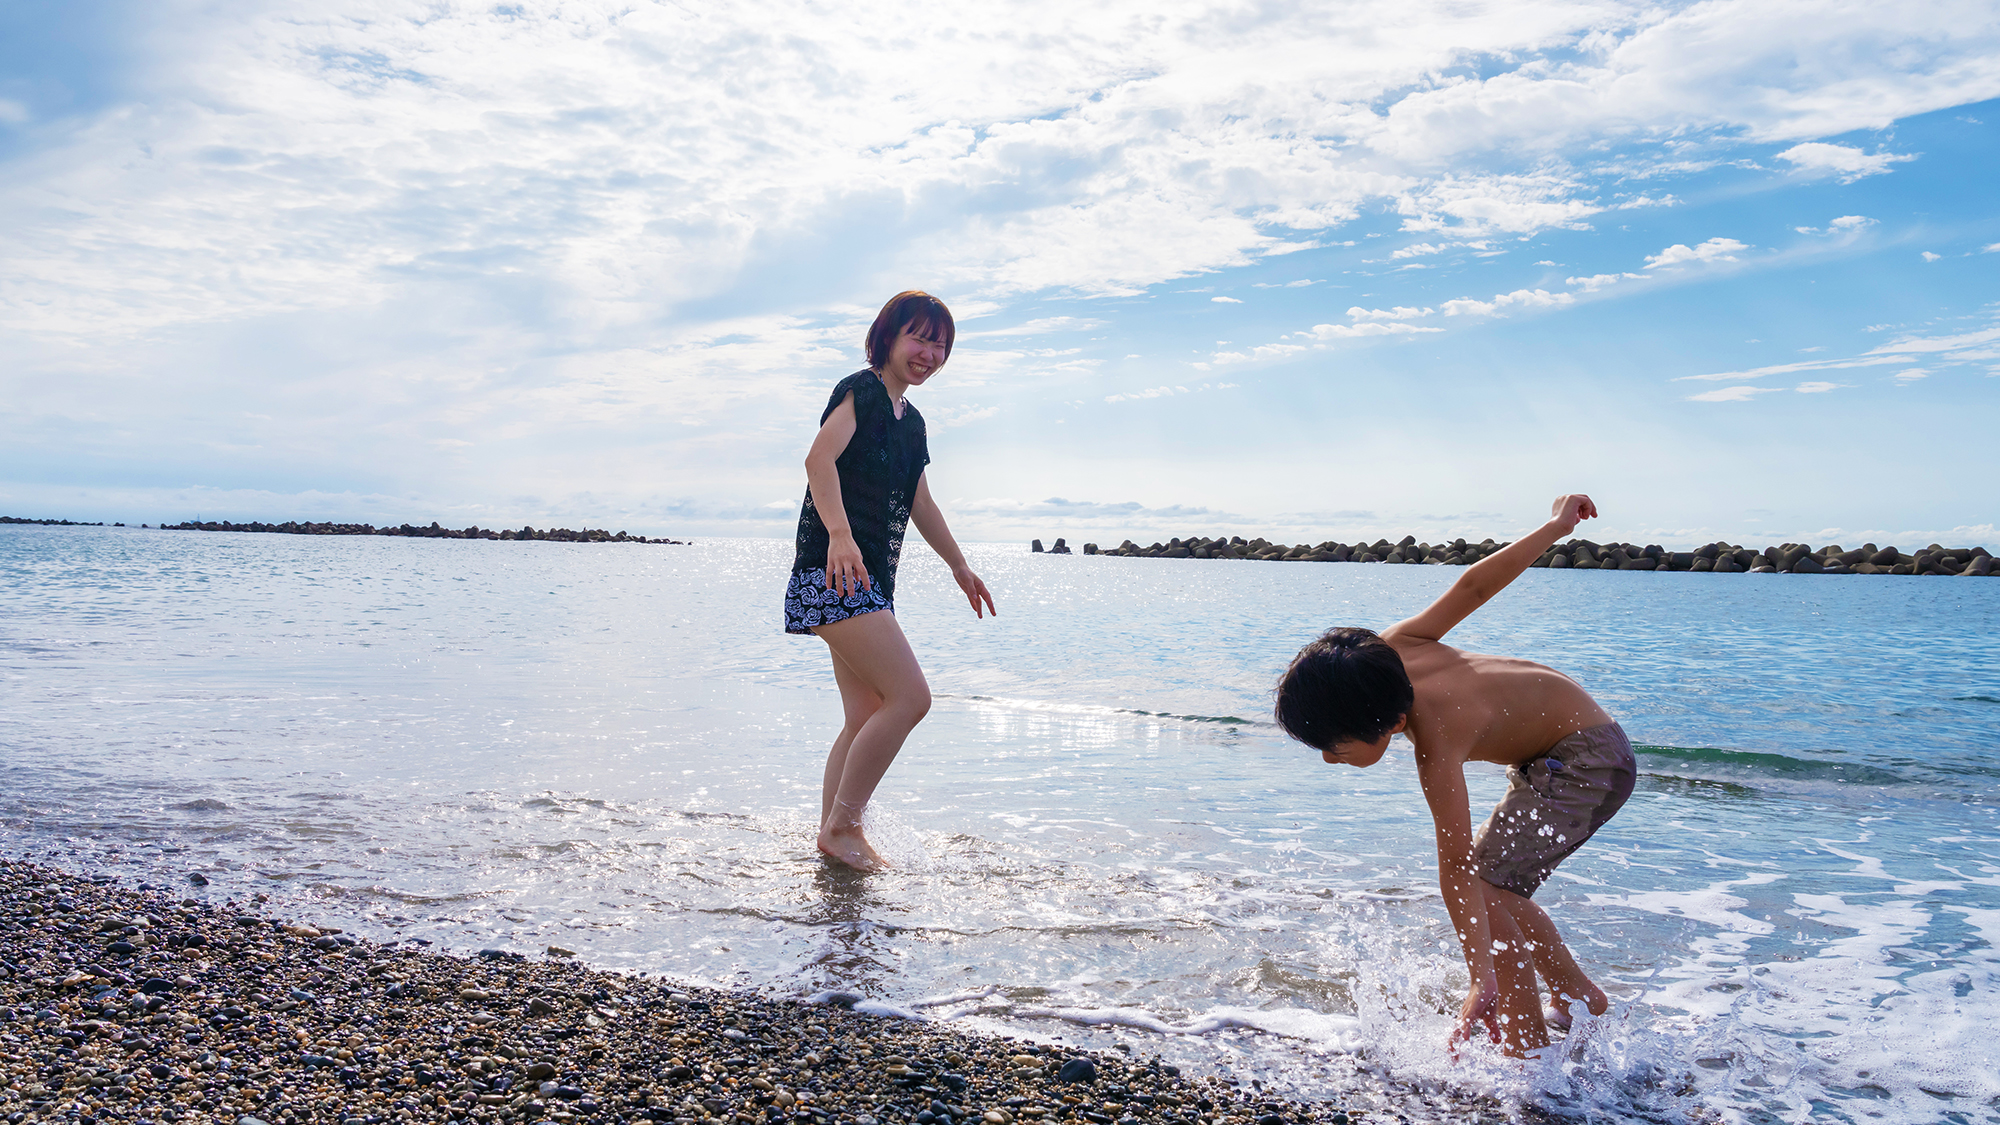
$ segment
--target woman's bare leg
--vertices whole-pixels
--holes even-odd
[[[1569,951],[1552,919],[1531,899],[1488,885],[1486,889],[1489,901],[1499,905],[1530,944],[1535,967],[1549,987],[1553,1024],[1566,1030],[1570,1024],[1572,1001],[1582,1001],[1593,1016],[1608,1011],[1608,995],[1588,978]]]
[[[833,744],[826,762],[823,779],[821,827],[825,826],[831,817],[850,746],[869,718],[881,707],[883,700],[859,675],[848,667],[837,652],[830,648],[834,672],[841,696],[844,716],[843,727]]]
[[[886,865],[862,834],[862,812],[907,737],[930,708],[930,692],[922,672],[892,612],[876,611],[818,627],[815,632],[830,646],[847,721],[829,756],[823,789],[823,817],[818,840],[819,849],[829,856],[866,872]]]

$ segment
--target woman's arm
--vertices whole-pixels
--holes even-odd
[[[846,515],[836,461],[851,441],[857,429],[853,392],[849,392],[827,417],[815,437],[805,461],[810,491],[818,514],[829,535],[825,588],[837,590],[844,596],[861,589],[872,589],[872,583]]]
[[[920,475],[911,506],[911,520],[927,542],[947,564],[977,615],[983,618],[987,612],[998,615],[991,596],[983,582],[969,566],[949,530],[943,515],[927,487],[927,472]]]
[[[1558,498],[1552,506],[1553,517],[1540,528],[1470,567],[1443,595],[1418,614],[1383,631],[1384,638],[1437,640],[1512,582],[1549,547],[1572,532],[1580,520],[1598,515],[1594,504],[1587,495],[1573,494]]]

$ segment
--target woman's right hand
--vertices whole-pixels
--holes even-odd
[[[830,531],[827,555],[826,588],[838,592],[844,597],[865,589],[872,590],[872,580],[866,571],[864,559],[850,531]]]

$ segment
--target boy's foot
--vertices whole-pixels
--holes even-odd
[[[857,825],[840,829],[825,826],[820,831],[817,845],[820,852],[830,858],[863,872],[875,872],[886,868],[890,865],[875,851],[862,834],[861,828]]]
[[[1545,1014],[1545,1020],[1548,1026],[1567,1032],[1572,1027],[1573,1021],[1572,1007],[1580,998],[1592,1015],[1603,1015],[1608,1009],[1608,994],[1593,984],[1586,996],[1579,998],[1566,995],[1556,995]]]

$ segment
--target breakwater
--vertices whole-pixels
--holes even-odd
[[[629,535],[625,530],[613,533],[600,529],[571,530],[566,528],[538,529],[531,526],[498,530],[473,526],[462,529],[445,528],[435,521],[426,528],[405,524],[377,528],[370,524],[287,521],[281,524],[188,521],[177,524],[160,524],[162,530],[213,531],[312,535],[368,535],[431,538],[604,543],[608,542],[685,545],[685,541]]]
[[[1656,544],[1604,543],[1574,538],[1549,548],[1530,566],[1555,569],[1654,570],[1713,573],[1870,574],[1985,577],[1995,574],[1993,555],[1981,546],[1948,548],[1936,543],[1906,554],[1894,546],[1880,547],[1870,542],[1858,548],[1787,543],[1755,549],[1719,541],[1690,551],[1668,551]],[[1488,538],[1472,544],[1462,538],[1433,544],[1406,535],[1400,542],[1281,544],[1260,538],[1246,540],[1241,537],[1177,538],[1143,548],[1129,539],[1109,550],[1085,542],[1082,554],[1130,557],[1224,559],[1299,562],[1377,563],[1419,565],[1469,565],[1509,545]],[[1068,553],[1063,539],[1049,553]],[[1035,540],[1030,550],[1042,552],[1041,540]]]

